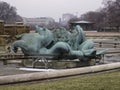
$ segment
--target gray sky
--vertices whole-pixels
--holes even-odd
[[[16,7],[17,9],[18,14],[24,17],[52,17],[57,20],[61,17],[63,13],[71,13],[75,15],[77,14],[79,16],[84,13],[88,11],[94,11],[99,8],[102,7],[102,1],[104,0],[0,0],[3,1],[7,2],[11,5]]]

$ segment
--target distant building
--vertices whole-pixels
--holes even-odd
[[[93,31],[94,30],[94,26],[92,25],[95,23],[88,21],[74,21],[70,23],[70,26],[73,27],[77,25],[80,25],[83,29],[83,30],[87,31],[91,31],[92,30]]]
[[[62,17],[62,21],[68,21],[72,18],[75,18],[76,16],[72,14],[66,13],[68,14],[63,14]]]
[[[60,22],[63,26],[64,25],[68,24],[68,21],[73,18],[76,18],[76,16],[72,14],[68,13],[64,14],[63,13],[61,20],[60,18]]]
[[[51,23],[54,23],[56,21],[52,18],[48,17],[41,17],[39,18],[23,18],[23,20],[24,24],[31,25],[47,25]]]

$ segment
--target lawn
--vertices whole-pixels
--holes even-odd
[[[66,79],[55,80],[51,82],[36,83],[32,84],[27,84],[23,85],[23,84],[18,85],[4,86],[0,86],[0,90],[120,90],[120,71],[115,71],[117,72],[109,72],[97,74],[87,75],[83,76],[85,75],[80,76],[65,78]]]

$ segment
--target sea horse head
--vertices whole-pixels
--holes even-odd
[[[81,26],[79,25],[78,24],[75,28],[76,32],[77,30],[78,35],[77,39],[78,37],[78,43],[81,44],[86,40],[85,34]]]
[[[40,35],[44,37],[43,42],[42,40],[42,44],[45,46],[43,47],[48,47],[54,40],[53,33],[49,30],[46,28],[44,28],[36,26],[36,32],[40,34]]]

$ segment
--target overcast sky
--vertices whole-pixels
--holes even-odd
[[[84,13],[90,11],[94,11],[99,8],[102,7],[102,1],[104,0],[0,0],[0,1],[4,1],[9,3],[11,5],[16,7],[17,9],[17,13],[22,16],[25,17],[52,17],[57,20],[60,18],[61,18],[62,14],[65,13],[71,13],[75,15],[79,16]]]

